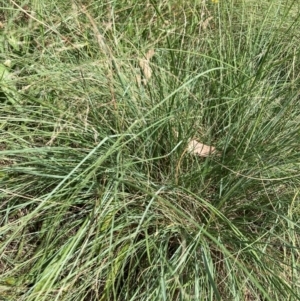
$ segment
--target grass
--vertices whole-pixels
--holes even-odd
[[[300,32],[299,5],[297,1],[221,1],[84,1],[80,2],[46,1],[8,1],[0,3],[0,111],[0,300],[100,300],[114,300],[300,300],[299,265],[299,189],[300,173],[299,36]],[[186,151],[191,139],[216,147],[217,151],[205,158]],[[151,59],[144,59],[152,48],[156,52]]]

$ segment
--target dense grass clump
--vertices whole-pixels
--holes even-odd
[[[150,300],[279,300],[300,300],[299,254],[300,122],[299,3],[295,1],[237,1],[122,1],[23,1],[8,0],[0,3],[0,290],[0,300],[63,300],[67,301]],[[215,151],[205,156],[191,150],[191,140],[215,147]]]

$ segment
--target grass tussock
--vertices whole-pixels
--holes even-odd
[[[9,0],[0,3],[0,241],[0,300],[99,300],[300,300],[299,266],[299,238],[300,122],[299,5],[297,1],[123,1],[34,1],[26,2]],[[188,148],[192,140],[213,147],[217,150],[204,158]]]

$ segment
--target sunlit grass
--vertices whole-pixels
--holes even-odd
[[[295,1],[220,1],[121,2],[86,1],[68,6],[60,1],[40,1],[25,5],[11,1],[1,5],[0,68],[0,131],[0,299],[9,300],[214,300],[299,300],[299,222],[300,130],[298,37],[299,33],[299,4]],[[198,156],[187,150],[191,139],[216,147],[216,152],[207,157]],[[146,59],[150,49],[155,51],[153,57]]]

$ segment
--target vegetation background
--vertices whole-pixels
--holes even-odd
[[[80,1],[40,0],[0,0],[0,287],[0,300],[85,300],[236,300],[300,300],[299,252],[300,114],[299,42],[300,38],[299,1],[259,0],[171,0],[167,1],[145,0],[85,0]],[[189,147],[192,141],[216,148],[204,154]]]

